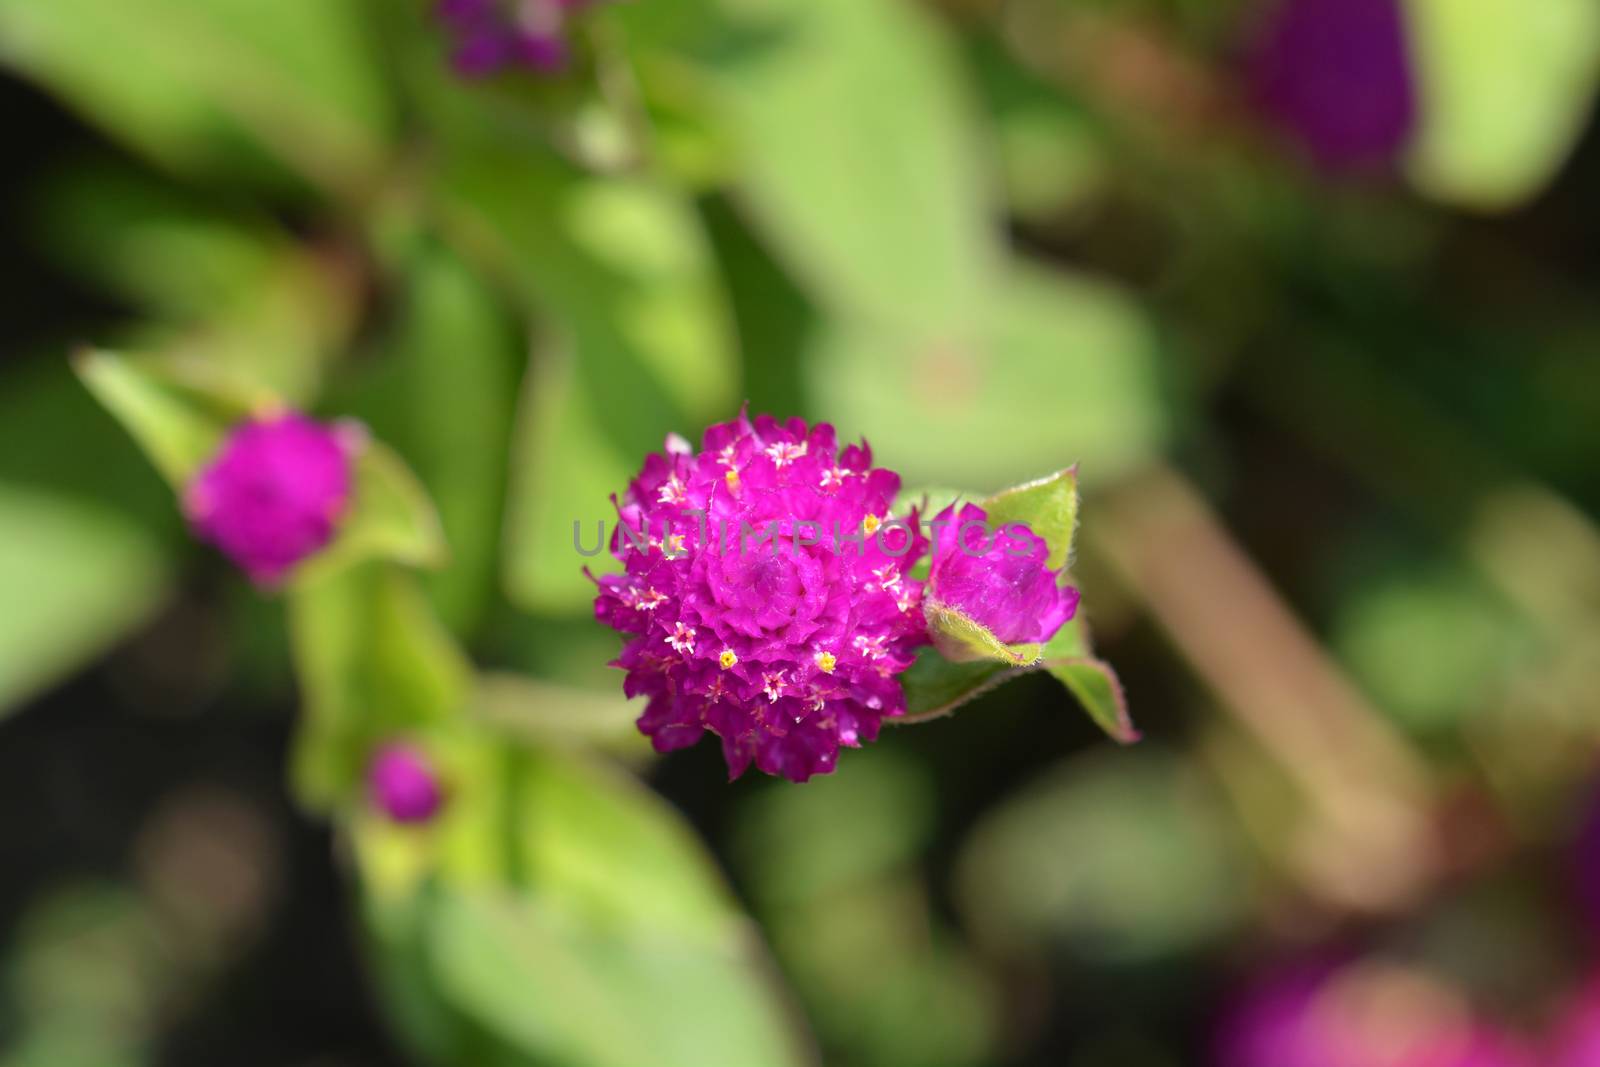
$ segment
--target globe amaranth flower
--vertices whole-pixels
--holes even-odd
[[[453,38],[452,64],[463,77],[480,78],[516,68],[548,73],[564,68],[568,57],[568,22],[571,12],[587,5],[588,0],[438,0],[436,15]]]
[[[1253,98],[1262,111],[1297,140],[1320,166],[1334,172],[1390,164],[1406,146],[1417,126],[1419,106],[1402,0],[1278,0],[1265,17],[1251,46],[1247,71]]]
[[[1399,965],[1371,959],[1346,962],[1308,960],[1264,975],[1224,1015],[1216,1049],[1217,1067],[1533,1067],[1528,1053],[1515,1038],[1473,1013],[1460,991],[1434,976]]]
[[[350,424],[322,425],[298,413],[285,412],[253,419],[231,430],[217,455],[191,481],[183,493],[184,510],[197,536],[219,548],[257,583],[268,586],[281,580],[297,563],[326,546],[335,534],[351,498],[353,460],[362,439],[361,430]]]
[[[741,415],[737,421],[709,427],[697,453],[681,438],[669,438],[665,453],[652,454],[618,505],[619,524],[610,546],[626,572],[597,579],[596,617],[629,638],[616,665],[626,670],[625,692],[649,698],[638,725],[662,753],[692,745],[708,730],[719,736],[731,778],[750,767],[797,781],[834,770],[839,749],[875,739],[883,719],[903,713],[904,696],[897,680],[927,638],[921,610],[922,584],[909,573],[928,548],[913,514],[891,518],[900,477],[874,466],[866,444],[838,447],[832,426]]]
[[[401,742],[390,742],[378,748],[368,766],[367,783],[370,800],[374,807],[392,821],[408,825],[430,821],[444,803],[444,792],[432,763],[420,749]]]
[[[1050,549],[1046,542],[1022,523],[1008,524],[1000,529],[991,529],[985,510],[973,504],[947,507],[928,525],[936,533],[927,596],[944,607],[952,607],[988,628],[1000,641],[1010,644],[1047,642],[1075,615],[1080,595],[1074,587],[1061,585],[1061,572],[1046,567]]]

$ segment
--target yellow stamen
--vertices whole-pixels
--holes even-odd
[[[730,467],[725,474],[725,482],[730,492],[738,492],[740,485],[740,476],[738,470]]]
[[[738,658],[735,652],[731,649],[724,649],[719,656],[719,663],[722,669],[726,670],[731,668],[737,664]]]
[[[837,659],[835,655],[828,651],[820,651],[815,658],[815,664],[825,673],[832,674],[837,666]]]
[[[882,523],[882,519],[875,515],[870,514],[863,520],[863,528],[865,533],[870,536],[876,533]]]

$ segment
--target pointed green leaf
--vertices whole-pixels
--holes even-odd
[[[175,490],[180,491],[217,449],[227,426],[217,414],[204,411],[200,406],[122,356],[102,351],[85,351],[75,359],[74,366],[82,381],[103,405],[123,424]]]
[[[1141,737],[1132,722],[1123,688],[1113,668],[1107,663],[1094,657],[1091,652],[1087,625],[1081,613],[1062,628],[1044,650],[1043,664],[1076,698],[1093,720],[1112,738],[1122,744],[1136,743]]]
[[[907,714],[890,722],[913,724],[944,716],[968,702],[1022,674],[1041,669],[1047,670],[1073,694],[1094,722],[1118,743],[1131,744],[1141,737],[1133,725],[1122,686],[1111,666],[1090,654],[1086,624],[1081,615],[1069,622],[1027,665],[1010,665],[1002,656],[1009,656],[1012,650],[994,641],[1002,651],[998,656],[987,642],[994,642],[993,635],[972,634],[970,620],[956,624],[955,632],[935,641],[936,649],[925,649],[900,680],[906,696]],[[967,647],[957,646],[963,660],[955,661],[941,654],[946,643],[968,641]]]
[[[1046,565],[1053,570],[1070,564],[1078,513],[1077,467],[1073,466],[1044,478],[1003,490],[983,502],[990,526],[997,529],[1016,523],[1026,524],[1032,532],[1044,539],[1050,550]]]

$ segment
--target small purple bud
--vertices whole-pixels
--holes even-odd
[[[352,487],[352,460],[362,444],[362,430],[353,424],[325,426],[293,411],[253,419],[233,429],[212,461],[195,476],[183,494],[184,510],[197,536],[219,548],[259,585],[275,585],[299,562],[326,546],[332,539],[349,503]]]
[[[391,742],[378,748],[368,768],[368,787],[372,804],[396,823],[413,824],[426,822],[436,814],[445,799],[432,764],[423,752],[407,743]]]
[[[1016,523],[990,530],[985,510],[969,503],[956,512],[953,505],[939,514],[931,524],[938,532],[929,579],[928,596],[937,603],[957,609],[989,629],[1003,643],[1042,643],[1050,640],[1075,615],[1079,600],[1078,590],[1060,583],[1061,572],[1046,567],[1050,547],[1024,524]]]
[[[1336,172],[1383,166],[1393,161],[1407,144],[1416,127],[1419,109],[1401,0],[1277,0],[1256,33],[1249,56],[1248,73],[1252,95],[1261,110],[1297,139],[1323,169]]]

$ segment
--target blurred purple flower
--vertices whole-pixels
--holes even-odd
[[[989,530],[986,511],[970,503],[956,511],[954,505],[946,508],[930,523],[936,537],[928,587],[929,599],[958,610],[986,627],[1005,643],[1048,642],[1075,614],[1080,598],[1077,589],[1060,584],[1061,572],[1046,569],[1050,547],[1024,524],[1009,524],[999,530]]]
[[[1600,1067],[1600,979],[1593,979],[1567,1006],[1552,1033],[1548,1057],[1551,1067]]]
[[[1268,974],[1250,988],[1223,1016],[1216,1047],[1217,1067],[1531,1067],[1531,1058],[1514,1039],[1473,1015],[1458,992],[1420,973],[1373,960],[1342,964],[1326,961],[1300,963]]]
[[[1306,148],[1319,165],[1333,172],[1376,167],[1392,162],[1406,146],[1417,125],[1419,107],[1401,0],[1276,0],[1256,33],[1249,56],[1248,74],[1255,103]]]
[[[297,563],[329,544],[348,506],[352,485],[352,460],[361,443],[361,430],[349,424],[325,426],[293,411],[254,419],[233,429],[215,458],[194,477],[184,492],[184,510],[197,536],[215,545],[260,585],[271,585],[281,580]]]
[[[922,586],[908,572],[928,548],[912,513],[905,522],[888,520],[901,481],[894,472],[874,468],[866,444],[838,448],[832,426],[741,415],[738,420],[708,428],[698,453],[683,439],[669,438],[664,452],[650,455],[619,506],[620,528],[610,546],[627,571],[597,579],[596,617],[628,638],[617,666],[627,670],[626,695],[649,697],[638,726],[663,753],[695,744],[708,729],[719,736],[732,778],[750,767],[797,781],[834,770],[839,749],[875,739],[883,718],[903,713],[904,695],[896,678],[927,638],[920,608]],[[770,541],[743,530],[778,532]]]
[[[372,804],[390,819],[398,823],[413,824],[429,821],[443,804],[443,792],[434,768],[424,753],[409,744],[391,742],[379,748],[369,764],[367,777],[369,794]]]
[[[1592,931],[1600,935],[1600,788],[1592,787],[1585,799],[1581,822],[1571,849],[1570,858],[1573,877],[1573,889],[1583,916]]]
[[[435,13],[453,39],[452,64],[462,77],[483,78],[515,67],[547,74],[562,69],[568,60],[567,21],[570,13],[588,5],[591,0],[439,0]]]

